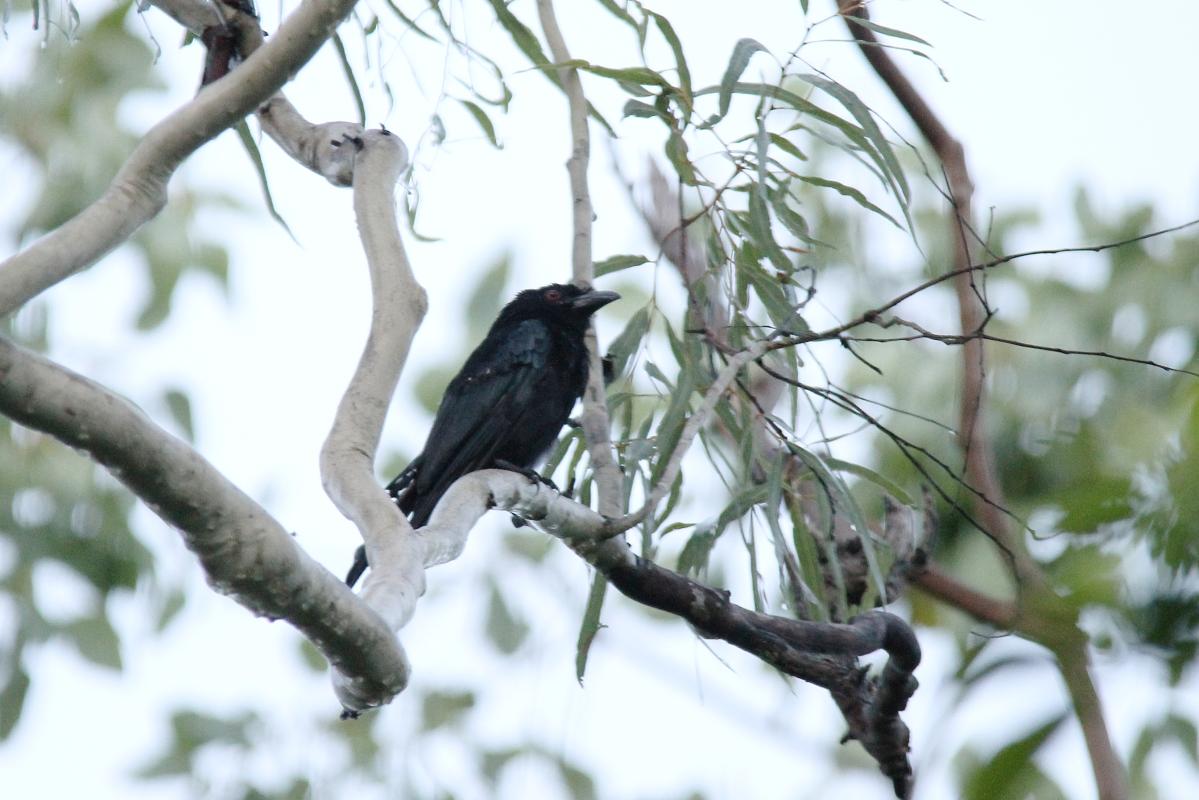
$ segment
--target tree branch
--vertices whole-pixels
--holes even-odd
[[[591,286],[594,281],[591,233],[594,214],[590,198],[587,175],[590,155],[588,108],[578,71],[575,67],[561,67],[556,71],[568,100],[572,149],[567,166],[570,177],[572,200],[572,273],[575,284]],[[598,492],[600,513],[614,518],[621,513],[622,477],[612,453],[609,418],[601,361],[593,323],[586,336],[590,365],[588,382],[583,399],[582,425]],[[537,0],[539,18],[554,62],[565,63],[571,59],[555,15],[552,0]]]
[[[424,563],[420,547],[413,540],[410,525],[375,479],[374,462],[385,416],[413,339],[427,308],[426,294],[416,281],[399,236],[396,219],[394,188],[407,162],[407,151],[400,139],[384,130],[373,130],[344,141],[341,147],[356,154],[353,164],[354,207],[370,273],[372,290],[372,322],[361,358],[340,403],[320,457],[321,476],[326,493],[342,513],[355,524],[364,539],[373,569],[363,588],[362,597],[395,631],[407,623],[424,588]],[[334,673],[334,687],[342,703],[350,714],[388,702],[393,695],[378,693],[377,687]]]
[[[260,616],[286,620],[310,639],[339,671],[373,694],[392,696],[400,690],[407,667],[390,627],[346,588],[343,583],[306,555],[287,531],[259,505],[243,493],[193,449],[157,426],[130,402],[90,380],[0,337],[0,410],[17,421],[80,450],[107,469],[183,537],[185,544],[198,558],[212,586]]]
[[[732,603],[728,592],[713,589],[633,554],[623,540],[610,538],[605,517],[539,483],[505,470],[482,470],[455,481],[439,503],[428,525],[417,532],[427,565],[451,559],[460,552],[469,531],[490,507],[511,510],[562,540],[631,600],[674,614],[689,623],[701,637],[722,639],[792,676],[830,690],[849,723],[847,738],[859,739],[895,784],[897,796],[904,796],[911,772],[907,762],[908,731],[898,716],[918,685],[912,673],[920,660],[920,647],[909,626],[900,617],[874,610],[843,624],[812,622],[754,612]],[[883,649],[890,657],[880,677],[867,677],[854,658]]]
[[[168,180],[183,159],[269,98],[316,52],[354,5],[354,0],[307,0],[282,24],[270,42],[248,57],[243,67],[200,91],[197,96],[146,133],[102,196],[70,220],[36,241],[28,249],[0,263],[0,316],[6,316],[45,289],[92,264],[128,238],[137,228],[156,215],[165,203]]]
[[[853,22],[870,18],[862,0],[837,0],[838,8],[864,56],[903,107],[940,159],[949,184],[952,228],[955,233],[955,289],[958,297],[962,334],[982,330],[988,312],[982,295],[972,279],[970,241],[972,184],[962,148],[895,63],[869,27]],[[987,502],[976,502],[977,512],[991,534],[1011,556],[1012,565],[1022,591],[1022,605],[1034,607],[1058,601],[1038,563],[1027,553],[1021,536],[1011,532],[1002,513],[1004,501],[984,423],[985,375],[983,339],[976,336],[963,345],[963,369],[960,428],[965,436],[966,481],[980,491]],[[1082,727],[1101,800],[1117,800],[1129,796],[1127,777],[1111,743],[1092,678],[1088,672],[1087,639],[1075,625],[1055,626],[1062,637],[1041,641],[1056,653]]]

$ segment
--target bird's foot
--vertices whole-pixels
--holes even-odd
[[[514,528],[520,528],[528,526],[530,524],[526,519],[515,513],[510,513],[511,522]]]
[[[508,461],[501,459],[494,460],[494,466],[500,469],[516,472],[524,476],[534,483],[540,483],[547,486],[556,492],[561,492],[551,479],[540,474],[534,469],[527,467],[521,467]]]
[[[582,422],[573,418],[568,418],[565,423],[566,426],[574,429],[578,429],[582,427]]]

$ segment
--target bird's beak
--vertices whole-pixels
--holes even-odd
[[[593,313],[601,307],[620,298],[620,294],[610,291],[590,290],[570,300],[571,307],[576,310],[581,310]]]

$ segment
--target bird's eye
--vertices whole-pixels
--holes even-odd
[[[560,291],[556,289],[551,289],[545,292],[544,297],[548,302],[558,302],[562,296]]]

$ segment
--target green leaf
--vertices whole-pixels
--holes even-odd
[[[697,528],[684,546],[679,556],[676,568],[681,574],[697,576],[706,569],[711,551],[718,537],[710,525],[705,528]]]
[[[966,779],[963,793],[965,800],[1022,800],[1029,796],[1030,783],[1039,783],[1043,776],[1033,763],[1032,758],[1050,736],[1054,733],[1067,717],[1066,713],[1061,713],[1023,737],[1003,748]],[[1038,793],[1037,797],[1046,796]]]
[[[857,189],[838,182],[814,176],[796,175],[798,180],[820,187],[832,189],[843,195],[852,199],[864,208],[885,218],[902,231],[903,226],[884,210],[868,200],[862,192]]]
[[[468,100],[459,99],[459,101],[471,114],[487,136],[492,145],[498,149],[503,149],[498,141],[495,129],[493,124],[486,112],[477,104]]]
[[[0,693],[0,741],[7,739],[14,729],[22,713],[30,684],[30,679],[28,675],[19,663],[13,663],[12,671],[6,683]]]
[[[485,627],[488,637],[500,652],[509,656],[518,649],[529,633],[529,625],[513,613],[495,583],[490,584],[490,596]]]
[[[553,549],[554,545],[554,539],[540,533],[523,533],[512,529],[503,538],[503,544],[507,550],[533,563],[541,563]],[[542,474],[549,474],[548,469]]]
[[[508,5],[502,0],[489,0],[499,22],[510,35],[519,49],[537,66],[546,66],[550,63],[536,35],[508,9]],[[547,76],[555,83],[559,82],[556,72],[546,71]]]
[[[778,244],[773,235],[767,201],[765,197],[765,186],[762,182],[756,185],[761,191],[753,191],[749,197],[749,234],[759,251],[769,258],[777,269],[785,273],[790,273],[794,267]]]
[[[816,476],[823,490],[833,504],[833,509],[847,518],[862,545],[863,553],[868,567],[874,590],[879,597],[885,597],[885,583],[869,527],[859,505],[842,479],[828,468],[824,458],[791,442],[787,442],[788,449],[799,458]],[[832,560],[836,562],[835,553]]]
[[[649,262],[649,259],[640,255],[615,255],[601,261],[594,263],[594,275],[598,277]]]
[[[320,652],[312,642],[305,638],[299,639],[299,652],[304,665],[314,672],[319,673],[323,673],[328,669],[329,665],[323,654]]]
[[[868,29],[878,34],[892,37],[914,42],[925,46],[932,47],[929,42],[915,35],[896,29],[881,25],[870,20],[862,18],[852,14],[843,14],[842,18],[848,22]]]
[[[407,27],[418,35],[427,40],[433,42],[437,42],[436,38],[424,30],[413,20],[401,11],[396,5],[393,0],[384,0],[385,3],[395,16]]]
[[[897,196],[905,207],[910,200],[910,192],[903,170],[888,141],[875,120],[872,112],[851,90],[838,83],[814,74],[803,74],[796,77],[820,89],[840,102],[851,114],[861,127],[864,133],[874,145],[886,166],[884,171],[889,175]]]
[[[189,397],[178,389],[169,389],[164,394],[164,399],[171,417],[180,428],[189,442],[194,441],[194,429],[192,412]]]
[[[471,331],[473,339],[481,339],[486,330],[487,321],[495,318],[503,304],[504,295],[511,273],[511,260],[508,254],[504,254],[492,265],[488,268],[469,297],[466,307],[466,316],[472,326]]]
[[[793,142],[779,134],[775,133],[769,133],[769,138],[770,142],[780,149],[800,161],[808,161],[807,156]]]
[[[1057,494],[1057,503],[1067,512],[1057,525],[1060,530],[1075,533],[1088,533],[1097,531],[1100,526],[1130,518],[1134,512],[1132,507],[1133,487],[1130,478],[1123,476],[1104,476],[1091,474],[1085,481],[1063,490]]]
[[[172,716],[171,724],[176,742],[190,751],[213,741],[245,746],[250,744],[248,728],[258,720],[257,716],[251,712],[244,712],[234,717],[222,718],[197,711],[177,711]]]
[[[665,146],[665,154],[674,167],[679,178],[688,185],[698,185],[694,169],[688,158],[688,145],[679,130],[672,130]]]
[[[358,114],[358,121],[360,125],[366,126],[366,114],[363,97],[357,82],[353,68],[349,62],[347,53],[339,34],[335,30],[331,37],[331,41],[337,54],[347,81],[352,92]]]
[[[738,81],[753,55],[758,52],[769,52],[763,45],[751,38],[743,38],[738,41],[734,48],[719,87],[718,114],[706,122],[703,127],[710,127],[727,115],[731,100],[731,96]]]
[[[261,154],[244,118],[238,122],[234,127],[242,144],[253,164],[263,194],[263,198],[269,214],[284,230],[292,240],[298,244],[298,241],[286,222],[276,209],[270,189],[269,182]]]
[[[817,539],[807,525],[798,501],[787,503],[792,525],[792,539],[799,564],[802,578],[807,587],[822,590],[808,598],[809,602],[808,614],[818,620],[829,621],[831,616],[824,590],[824,576],[820,567],[820,556],[817,547]]]
[[[105,616],[97,616],[72,622],[65,627],[65,631],[71,638],[79,653],[94,664],[115,670],[119,670],[123,667],[120,652],[120,643],[116,633]]]
[[[610,68],[575,59],[561,64],[547,65],[556,68],[563,66],[572,66],[595,75],[638,86],[651,85],[666,89],[675,88],[661,74],[647,67],[641,66],[636,66],[624,68]]]
[[[825,458],[825,464],[832,470],[847,472],[870,482],[874,484],[900,503],[909,507],[915,507],[916,503],[909,493],[892,480],[869,468],[862,465],[833,458]]]
[[[568,791],[568,796],[576,800],[596,800],[597,794],[594,779],[580,768],[558,757],[555,761]]]
[[[422,713],[421,730],[430,731],[449,725],[457,724],[469,710],[475,706],[476,700],[474,693],[469,691],[450,692],[432,691],[425,695],[422,701]]]
[[[557,87],[562,88],[561,82],[555,70],[544,69],[550,62],[535,34],[509,10],[504,0],[489,0],[499,22],[510,35],[517,46],[535,66],[539,68]],[[588,102],[588,113],[601,124],[610,135],[615,136],[615,131],[602,115]]]
[[[183,609],[186,603],[186,593],[177,589],[170,592],[158,613],[154,628],[160,633],[164,631]]]
[[[636,30],[640,28],[636,19],[624,8],[614,0],[600,0],[600,3],[611,13]]]
[[[858,126],[795,93],[777,86],[758,83],[737,82],[732,85],[732,92],[759,97],[766,96],[784,103],[797,111],[822,122],[838,130],[855,145],[867,154],[885,176],[890,176],[891,169],[886,158],[879,152],[869,136]],[[721,91],[723,87],[709,87],[696,91],[696,97]],[[896,178],[892,176],[886,180],[895,188],[896,196],[906,196],[906,191],[901,192],[895,182]]]
[[[691,75],[683,51],[681,42],[673,27],[666,17],[654,12],[648,12],[671,48],[675,58],[679,77],[682,103],[689,117],[692,104],[692,94]]]
[[[626,102],[621,116],[626,117],[655,118],[659,118],[669,123],[671,120],[671,116],[656,106],[637,100],[631,99]]]
[[[600,621],[600,617],[608,583],[607,579],[602,573],[597,572],[593,579],[586,607],[577,639],[576,656],[576,679],[582,685],[590,649],[599,630],[604,627]]]
[[[677,385],[673,391],[667,408],[658,424],[656,432],[658,452],[651,474],[651,482],[656,484],[670,460],[677,445],[691,406],[691,396],[695,388],[694,371],[689,364],[684,363],[679,371]]]
[[[642,307],[633,316],[622,332],[611,342],[607,355],[612,359],[614,377],[622,374],[627,366],[629,359],[641,343],[649,329],[650,319],[647,307]]]

